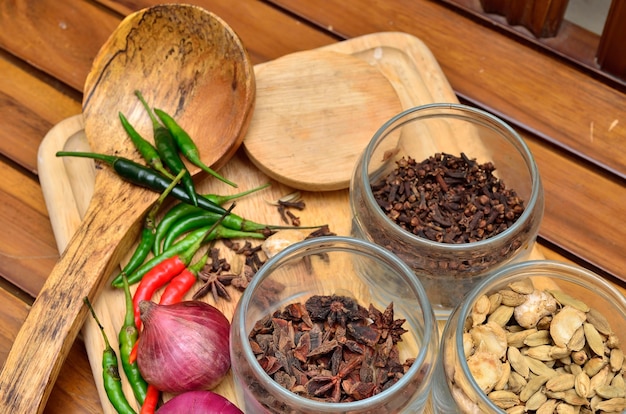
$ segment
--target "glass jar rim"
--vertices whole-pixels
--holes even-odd
[[[519,134],[509,125],[501,119],[486,111],[463,104],[451,103],[433,103],[414,107],[404,110],[389,120],[378,129],[364,150],[357,168],[360,168],[361,178],[364,182],[363,187],[364,199],[369,206],[372,213],[389,224],[392,232],[410,239],[412,243],[436,251],[463,251],[476,248],[487,248],[492,245],[498,245],[512,234],[516,234],[527,222],[533,214],[542,194],[541,178],[534,158],[528,146]],[[502,130],[510,137],[510,141],[525,161],[531,178],[531,190],[530,197],[526,202],[526,207],[518,219],[504,231],[489,238],[473,242],[457,244],[437,242],[411,233],[401,228],[380,209],[377,204],[369,182],[368,165],[371,158],[380,141],[380,138],[385,136],[388,129],[403,118],[421,112],[428,113],[435,110],[456,110],[460,114],[439,114],[427,115],[428,118],[436,116],[448,116],[458,118],[467,118],[466,114],[478,115],[483,121],[482,125]],[[471,122],[477,122],[473,118]]]
[[[270,259],[261,267],[244,292],[235,311],[241,323],[238,327],[240,338],[247,338],[249,332],[245,332],[246,304],[250,303],[252,294],[255,290],[268,275],[268,269],[299,250],[310,252],[319,252],[330,247],[331,242],[335,247],[339,242],[346,246],[340,250],[350,251],[349,246],[364,248],[369,252],[379,255],[399,268],[413,284],[418,302],[423,310],[424,328],[422,338],[422,345],[409,370],[394,384],[378,394],[359,401],[342,403],[320,402],[300,396],[279,385],[263,370],[254,357],[249,341],[241,341],[244,355],[256,377],[266,379],[266,384],[271,387],[274,393],[279,395],[285,400],[291,400],[297,403],[300,408],[322,412],[341,412],[365,409],[380,400],[386,400],[388,395],[403,387],[411,381],[413,377],[418,376],[428,354],[436,351],[437,345],[433,351],[428,346],[438,332],[436,327],[434,314],[425,290],[411,269],[401,260],[391,252],[371,242],[347,236],[326,236],[305,240],[291,245],[282,250]]]
[[[463,346],[464,321],[468,317],[477,298],[493,283],[497,281],[504,283],[509,279],[513,279],[522,275],[535,276],[544,275],[566,281],[588,289],[593,285],[593,291],[608,301],[614,303],[617,308],[621,308],[622,313],[626,313],[626,297],[607,281],[596,274],[580,266],[554,260],[531,260],[505,266],[490,274],[468,293],[457,311],[459,312],[455,329],[455,353],[463,374],[467,379],[483,404],[487,406],[495,412],[501,411],[487,396],[480,388],[473,377],[466,362]],[[451,328],[446,326],[444,330]]]

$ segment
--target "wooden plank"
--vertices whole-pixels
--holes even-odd
[[[509,120],[553,143],[621,177],[626,179],[626,140],[619,139],[626,134],[626,95],[600,82],[562,62],[504,36],[495,36],[492,30],[456,13],[440,3],[425,0],[373,2],[366,7],[339,0],[328,0],[325,7],[316,7],[314,3],[291,0],[270,0],[275,4],[341,36],[347,38],[378,31],[398,30],[413,34],[422,39],[433,52],[456,92],[487,108],[497,108],[499,113]]]
[[[497,33],[512,36],[521,43],[531,44],[565,60],[585,71],[610,84],[617,82],[622,89],[626,86],[626,81],[620,81],[600,70],[596,61],[596,54],[601,36],[567,20],[562,21],[558,36],[546,38],[536,38],[526,27],[509,25],[503,16],[485,13],[482,8],[479,0],[441,0],[458,11],[469,15],[473,18]]]
[[[10,52],[46,73],[78,90],[82,90],[84,79],[94,57],[100,47],[119,22],[120,17],[90,1],[85,0],[65,1],[42,0],[38,1],[0,1],[0,47]]]
[[[5,53],[0,53],[0,110],[3,114],[3,126],[0,130],[0,153],[32,172],[36,174],[37,162],[37,149],[43,137],[50,128],[61,120],[80,112],[79,95],[67,87],[44,75]]]
[[[101,406],[91,368],[88,362],[84,345],[82,341],[76,341],[73,345],[66,364],[62,368],[45,410],[44,414],[66,414],[70,413],[81,414],[95,413],[101,411]],[[11,292],[0,287],[0,318],[3,322],[0,331],[0,366],[4,362],[15,337],[27,315],[29,307],[26,303],[19,299]]]
[[[0,201],[0,226],[1,230],[0,235],[0,274],[12,283],[27,292],[33,297],[37,295],[47,276],[59,257],[42,193],[37,181],[24,175],[2,160],[0,164]]]
[[[528,134],[523,134],[536,160],[544,186],[545,200],[545,214],[540,230],[540,236],[551,243],[582,258],[590,264],[626,282],[626,256],[623,251],[624,230],[622,217],[626,214],[626,207],[622,201],[626,195],[626,190],[621,182],[597,171],[587,168],[575,159],[563,154],[555,153],[549,145]]]

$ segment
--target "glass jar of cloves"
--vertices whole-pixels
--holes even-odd
[[[438,328],[424,289],[411,270],[392,253],[372,243],[350,237],[328,236],[309,239],[289,246],[268,260],[260,269],[242,295],[234,314],[231,329],[231,354],[234,383],[240,405],[247,414],[268,413],[422,413],[430,397],[430,385],[438,347]],[[378,281],[392,281],[392,290],[380,290]]]
[[[442,335],[437,369],[433,383],[433,403],[436,413],[544,413],[584,412],[621,413],[626,411],[626,388],[624,348],[626,341],[626,298],[612,285],[595,273],[573,264],[544,260],[533,260],[506,266],[496,271],[474,288],[463,302],[456,307],[447,322]]]
[[[527,260],[530,256],[543,214],[543,190],[538,170],[530,150],[518,133],[502,120],[487,112],[461,104],[436,103],[408,109],[388,121],[374,135],[356,165],[350,185],[350,200],[352,219],[352,235],[375,243],[388,249],[405,261],[418,277],[426,290],[437,319],[445,320],[454,306],[490,272],[508,263]]]

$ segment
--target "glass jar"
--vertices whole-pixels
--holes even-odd
[[[330,236],[306,240],[287,247],[264,264],[244,292],[234,313],[231,329],[231,350],[232,370],[238,399],[245,413],[377,413],[422,412],[430,394],[430,383],[434,369],[438,344],[438,328],[425,292],[419,281],[405,264],[388,251],[368,242],[348,237]],[[258,321],[293,303],[303,303],[313,295],[339,295],[351,298],[367,309],[371,304],[382,311],[393,301],[394,319],[406,319],[403,328],[407,330],[397,344],[401,362],[414,357],[414,362],[397,382],[377,394],[355,402],[325,402],[304,397],[282,386],[262,368],[251,346],[249,336]],[[343,347],[344,359],[349,354]]]
[[[466,293],[490,272],[510,262],[526,260],[531,252],[543,214],[544,201],[542,184],[533,156],[521,137],[508,125],[493,115],[465,105],[440,103],[411,108],[392,118],[376,132],[357,163],[350,185],[350,200],[352,219],[352,235],[375,243],[392,251],[411,267],[424,286],[438,319],[446,319],[452,308],[462,300]],[[438,153],[444,153],[459,157],[463,154],[479,163],[492,162],[496,169],[494,173],[509,189],[513,189],[524,202],[524,211],[507,229],[494,236],[482,240],[456,244],[434,241],[407,231],[387,216],[375,199],[372,186],[387,177],[396,167],[399,160],[409,156],[419,162]]]
[[[592,309],[582,314],[599,313],[605,317],[614,336],[612,340],[618,339],[620,344],[626,344],[626,298],[613,286],[596,274],[575,265],[550,260],[535,260],[509,265],[496,271],[472,290],[464,301],[455,308],[446,324],[442,335],[437,369],[433,383],[433,404],[437,412],[448,413],[500,413],[504,410],[499,408],[487,397],[486,392],[490,392],[485,383],[475,379],[472,373],[468,359],[478,351],[474,340],[468,341],[468,337],[475,338],[468,330],[480,324],[474,315],[479,311],[478,300],[484,295],[489,296],[504,289],[511,291],[512,284],[525,283],[530,280],[534,288],[544,293],[549,290],[565,293],[576,301],[580,301]],[[538,303],[546,305],[530,307],[526,301],[504,328],[507,333],[522,331],[521,335],[538,330],[549,330],[551,338],[558,337],[558,333],[552,334],[550,323],[572,324],[572,329],[581,324],[580,319],[574,326],[575,317],[565,313],[558,323],[549,299]],[[596,357],[608,361],[609,355],[599,356],[592,354],[588,359],[579,354],[575,358],[576,348],[568,341],[568,356],[560,355],[543,360],[555,370],[560,369],[567,373],[567,364],[576,364],[585,369],[584,362]],[[572,300],[557,299],[557,307],[559,311],[566,306],[571,306]],[[527,341],[531,345],[522,345],[520,355],[534,355],[527,350],[534,344]],[[507,336],[506,346],[516,348],[522,344],[514,345],[517,341]],[[515,366],[509,360],[508,348],[502,362]],[[514,390],[513,382],[508,382],[504,389]],[[527,396],[522,398],[520,406],[530,401]],[[547,311],[544,317],[538,318],[542,309]],[[586,316],[586,322],[592,323],[592,316]],[[535,298],[542,297],[536,292],[532,292]],[[523,329],[512,328],[521,324]],[[543,357],[532,357],[539,361]],[[529,373],[535,373],[532,366]],[[549,378],[549,373],[541,373]],[[573,336],[572,331],[567,334]]]

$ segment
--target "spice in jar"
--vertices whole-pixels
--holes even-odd
[[[365,308],[350,297],[335,295],[314,295],[304,303],[292,303],[258,321],[249,335],[250,345],[260,365],[277,383],[295,393],[307,398],[330,402],[347,402],[361,400],[381,392],[395,383],[413,363],[412,359],[401,362],[397,345],[406,331],[402,326],[406,320],[394,318],[393,302],[382,312],[370,304],[369,308]]]
[[[470,373],[480,388],[495,405],[508,412],[581,412],[623,412],[626,408],[625,357],[617,337],[606,318],[601,312],[560,290],[536,289],[529,279],[511,283],[504,289],[480,296],[473,305],[471,314],[464,323],[463,350]],[[480,408],[466,397],[472,393],[447,349],[444,353],[444,368],[451,383],[452,394],[464,412],[479,412]]]
[[[524,203],[514,190],[507,188],[502,180],[498,179],[494,173],[495,167],[492,162],[480,163],[462,153],[458,156],[442,153],[438,153],[420,162],[406,156],[396,162],[396,168],[378,182],[371,185],[374,197],[387,216],[406,231],[430,240],[443,243],[467,243],[479,241],[496,235],[506,230],[520,217],[524,210]]]

